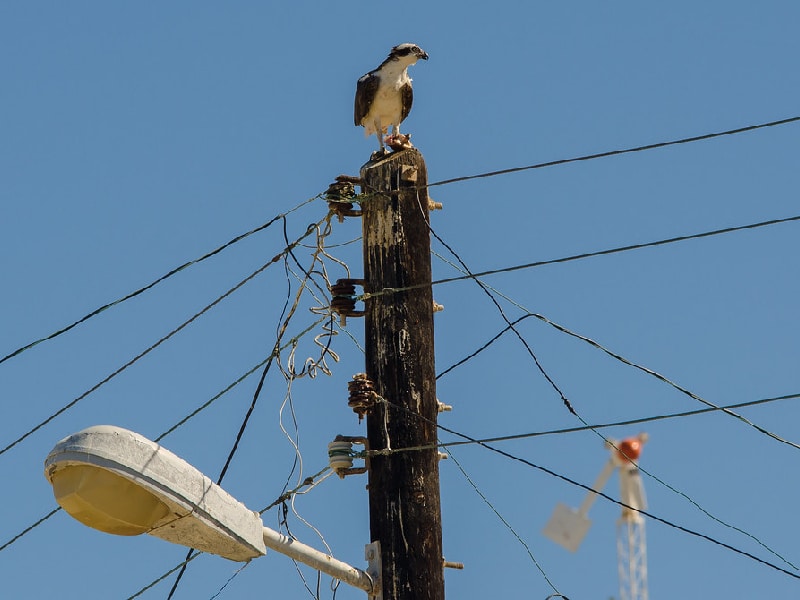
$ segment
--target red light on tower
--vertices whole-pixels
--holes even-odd
[[[620,463],[626,463],[629,461],[637,461],[641,453],[642,447],[647,439],[647,434],[640,434],[639,436],[623,439],[617,446],[615,459]]]

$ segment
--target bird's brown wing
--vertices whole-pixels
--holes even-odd
[[[413,90],[411,84],[406,83],[401,89],[402,99],[402,105],[401,122],[406,119],[411,109],[413,101]]]
[[[357,126],[362,125],[362,121],[366,116],[378,90],[379,78],[374,72],[370,72],[360,78],[357,83],[357,88],[355,97],[354,114],[354,124]]]

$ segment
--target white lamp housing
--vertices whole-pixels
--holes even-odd
[[[136,433],[114,426],[93,426],[67,437],[56,445],[45,460],[45,475],[53,486],[57,502],[72,516],[86,525],[105,532],[121,535],[149,534],[171,542],[215,554],[234,561],[248,561],[266,554],[261,516],[235,499],[195,468],[158,444]]]

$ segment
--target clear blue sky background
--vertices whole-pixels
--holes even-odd
[[[356,174],[377,144],[352,125],[354,82],[399,42],[418,42],[432,57],[412,69],[417,103],[404,126],[426,158],[431,181],[698,135],[800,115],[798,72],[800,9],[796,2],[548,3],[199,3],[30,2],[0,4],[0,271],[0,355],[4,356],[321,193],[339,173]],[[720,405],[798,393],[798,222],[486,277],[486,281],[525,309],[501,300],[510,319],[535,311]],[[430,193],[446,207],[433,215],[432,227],[475,272],[798,215],[800,124],[795,123],[707,141],[436,187]],[[263,359],[273,346],[287,293],[287,273],[281,261],[142,359],[1,456],[0,545],[56,507],[41,466],[58,439],[92,424],[113,423],[155,438]],[[718,413],[601,430],[615,439],[647,430],[651,437],[642,458],[650,510],[656,515],[762,558],[797,575],[798,450]],[[91,388],[285,248],[281,222],[66,333],[0,364],[0,446],[4,447]],[[223,485],[241,501],[258,510],[327,464],[326,445],[337,435],[365,432],[346,404],[346,382],[363,368],[363,353],[343,332],[334,339],[333,375],[296,380],[290,392],[278,369],[273,369]],[[145,536],[123,539],[90,530],[60,512],[0,552],[0,596],[11,598],[127,598],[184,559],[185,549]],[[477,446],[452,448],[471,480],[526,544],[555,588],[572,599],[603,600],[618,594],[614,530],[620,507],[601,498],[591,511],[593,526],[578,554],[570,554],[540,534],[557,501],[579,506],[584,490]],[[439,379],[438,397],[455,408],[439,422],[476,438],[580,426],[513,336],[506,335],[475,359]],[[478,495],[453,461],[441,463],[445,556],[467,567],[445,575],[449,598],[521,597],[543,599],[553,591],[524,548]],[[534,318],[518,326],[544,367],[587,423],[605,423],[703,408],[701,403]],[[647,522],[650,598],[797,597],[799,580],[666,524]],[[337,557],[361,567],[368,533],[366,478],[330,478],[295,500],[296,513],[320,532]],[[433,296],[447,308],[436,316],[436,371],[442,371],[498,334],[506,324],[474,281],[436,285]],[[257,384],[252,376],[162,441],[214,479],[218,476]],[[599,435],[588,430],[496,444],[502,450],[589,485],[608,458]],[[219,598],[310,597],[290,560],[272,552],[235,576]],[[212,598],[239,567],[223,559],[203,555],[191,564],[175,598]],[[752,422],[793,442],[800,441],[798,400],[783,400],[740,410]],[[362,272],[359,244],[360,222],[334,223],[327,245],[358,277]],[[292,241],[327,212],[319,199],[286,217],[286,236]],[[307,295],[288,330],[294,336],[313,323],[315,300]],[[300,540],[323,549],[320,537],[290,510],[290,529]],[[297,346],[297,364],[315,354],[318,326]],[[296,454],[279,427],[299,438],[303,469],[291,471]],[[434,279],[459,273],[434,256]],[[141,596],[166,599],[171,578]],[[336,599],[363,598],[363,592],[341,586]],[[346,275],[339,263],[325,259],[331,279]],[[697,507],[761,540],[762,544],[710,518]],[[361,341],[364,325],[351,318],[347,331]],[[300,247],[296,256],[307,265],[312,250]],[[321,598],[330,598],[329,578],[322,577]],[[269,511],[264,521],[277,528],[279,514]],[[312,590],[316,574],[302,570]],[[616,477],[605,491],[618,495]]]

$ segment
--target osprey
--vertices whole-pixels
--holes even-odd
[[[394,47],[384,61],[374,70],[358,79],[355,100],[354,121],[356,126],[363,126],[367,137],[374,133],[378,139],[381,151],[385,151],[383,135],[392,127],[392,139],[400,141],[399,125],[408,115],[411,109],[413,98],[412,81],[407,72],[407,68],[416,63],[419,59],[428,60],[428,54],[415,44],[405,43]],[[406,135],[404,143],[408,143]]]

